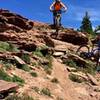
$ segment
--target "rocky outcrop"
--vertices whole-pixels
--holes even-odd
[[[8,93],[13,90],[15,89],[15,91],[18,87],[18,85],[16,83],[8,82],[1,80],[0,81],[0,94],[3,93],[1,94],[5,93]]]
[[[33,26],[33,22],[28,20],[28,19],[25,18],[17,14],[13,13],[9,12],[11,11],[0,9],[0,23],[4,25],[5,25],[5,28],[7,23],[17,27],[17,28],[26,29],[27,30],[32,29]],[[0,24],[0,26],[1,26],[1,25]]]
[[[71,43],[75,45],[79,45],[86,44],[88,43],[88,39],[86,35],[84,33],[75,31],[76,30],[69,29],[64,30],[63,32],[59,32],[58,38],[59,40]]]

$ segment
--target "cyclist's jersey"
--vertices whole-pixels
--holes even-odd
[[[60,3],[61,2],[55,2],[54,6],[54,10],[57,11],[61,10],[62,6]]]

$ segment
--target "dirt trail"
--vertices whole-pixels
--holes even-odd
[[[66,71],[66,66],[60,63],[55,59],[53,59],[53,71],[52,76],[55,76],[59,81],[59,85],[60,85],[62,89],[63,95],[64,100],[78,100],[80,99],[76,98],[75,93],[75,91],[72,83],[68,77],[68,73],[69,74],[67,70]]]

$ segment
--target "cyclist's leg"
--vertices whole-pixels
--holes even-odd
[[[99,72],[100,70],[100,49],[98,48],[97,48],[93,50],[93,54],[96,62],[96,71]]]
[[[56,12],[54,10],[53,15],[53,24],[55,27],[56,23]]]
[[[98,62],[97,67],[97,72],[100,72],[100,48],[98,48],[98,59],[97,64]]]
[[[59,10],[60,17],[59,21],[60,27],[61,25],[61,10]]]

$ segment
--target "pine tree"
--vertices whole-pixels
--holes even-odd
[[[80,24],[82,24],[80,28],[81,33],[82,32],[86,32],[90,34],[92,34],[93,33],[92,24],[90,20],[90,18],[88,14],[88,12],[86,12],[84,17],[83,18],[82,23]]]

